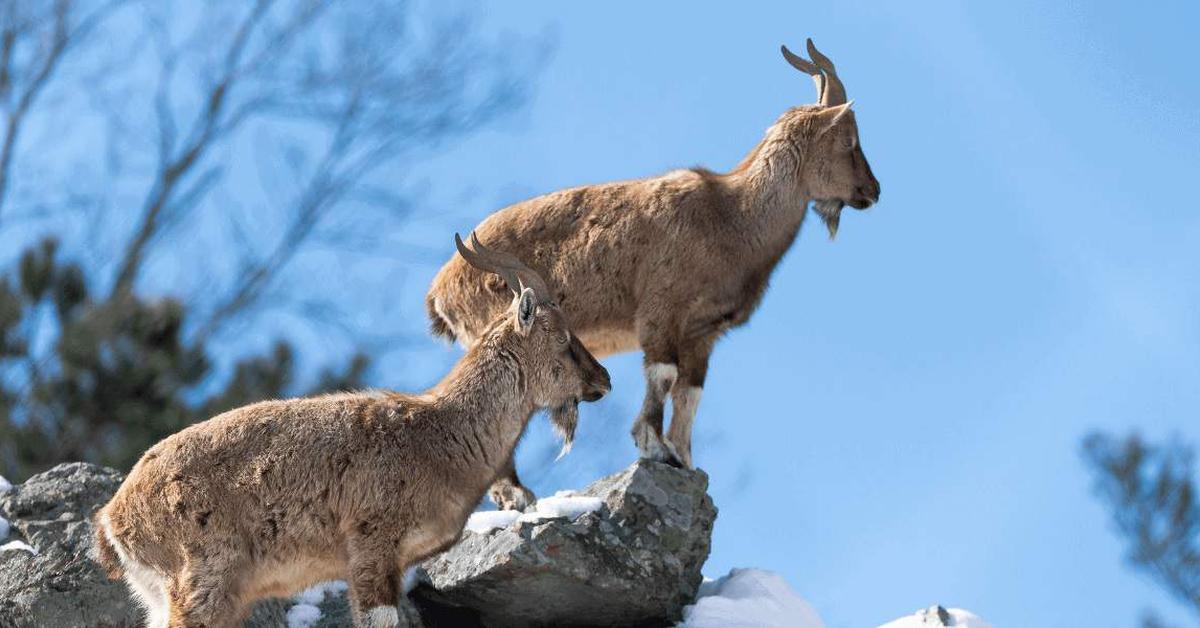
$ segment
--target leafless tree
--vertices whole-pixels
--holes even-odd
[[[162,430],[255,393],[303,392],[311,388],[291,377],[291,361],[312,380],[317,362],[344,362],[349,353],[388,351],[422,326],[405,327],[380,306],[419,248],[400,247],[418,206],[419,165],[439,146],[518,110],[547,47],[536,37],[493,38],[482,33],[471,9],[385,0],[337,3],[317,0],[13,0],[0,2],[0,104],[7,115],[0,172],[0,264],[13,264],[0,279],[0,329],[13,344],[0,351],[0,439],[46,425],[24,450],[32,452],[65,433],[55,422],[70,420],[81,447],[96,443],[97,421],[112,421],[125,393],[156,400],[130,416],[173,416]],[[157,397],[138,390],[100,391],[95,382],[129,381],[127,368],[164,369],[143,374]],[[248,364],[264,381],[234,394],[220,389]],[[126,321],[154,318],[167,311],[169,342]],[[173,357],[160,364],[135,350],[114,367],[106,352],[132,346]],[[299,335],[327,344],[315,361]],[[125,438],[125,427],[105,424],[107,442]],[[287,373],[270,367],[272,351],[288,357]],[[114,457],[73,454],[116,464],[132,445]],[[168,362],[180,375],[164,388]],[[331,267],[339,271],[335,282],[319,280]],[[26,468],[48,462],[31,453]],[[138,438],[154,439],[158,426]]]
[[[83,3],[72,0],[56,0],[52,3],[10,0],[0,5],[0,109],[4,115],[3,133],[0,137],[0,214],[4,208],[14,155],[21,132],[29,114],[65,57],[88,37],[95,27],[123,2],[116,0],[100,3]]]

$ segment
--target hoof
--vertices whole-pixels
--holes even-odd
[[[664,452],[664,456],[662,462],[676,468],[684,469],[688,468],[682,456],[681,457],[673,444],[669,439],[662,442]]]

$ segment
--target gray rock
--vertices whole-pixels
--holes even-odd
[[[484,534],[466,533],[460,543],[424,564],[429,584],[414,591],[414,598],[477,611],[483,624],[488,626],[575,625],[662,625],[680,620],[682,607],[691,602],[702,579],[700,570],[709,553],[711,530],[717,512],[707,493],[707,477],[702,471],[685,471],[661,464],[643,461],[592,484],[580,494],[602,498],[605,505],[600,511],[585,514],[574,521],[563,519],[518,525]]]
[[[34,477],[0,497],[0,512],[14,527],[9,540],[23,540],[37,550],[37,554],[16,550],[0,552],[0,627],[64,627],[131,628],[141,625],[141,612],[131,600],[123,583],[110,581],[89,556],[92,540],[91,516],[115,492],[123,478],[117,471],[85,463],[62,464]]]

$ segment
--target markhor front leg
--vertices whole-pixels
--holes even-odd
[[[534,493],[522,485],[516,473],[514,462],[511,453],[498,477],[489,489],[489,497],[497,506],[501,510],[514,510],[523,511],[537,501]]]
[[[645,366],[646,390],[643,406],[633,426],[631,433],[642,458],[679,466],[683,464],[671,443],[663,439],[662,429],[663,423],[664,400],[674,384],[677,376],[677,367],[673,364],[654,362]]]

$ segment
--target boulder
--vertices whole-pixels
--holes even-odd
[[[577,519],[520,520],[506,527],[485,533],[467,532],[458,544],[423,565],[426,577],[413,596],[416,601],[424,599],[446,606],[476,611],[485,626],[576,625],[666,625],[680,620],[683,607],[692,601],[702,580],[700,569],[708,555],[716,510],[707,492],[707,476],[701,471],[686,471],[658,463],[639,461],[621,472],[594,482],[577,495],[601,498],[603,505],[599,510],[582,514]]]
[[[141,625],[141,612],[131,600],[123,583],[109,581],[98,565],[91,560],[92,528],[90,520],[94,512],[107,501],[119,486],[123,478],[118,471],[84,463],[62,464],[33,477],[0,496],[0,513],[12,526],[9,538],[0,542],[22,541],[32,547],[36,554],[23,549],[12,549],[0,552],[0,626],[17,628],[86,626],[100,628],[132,628]]]

